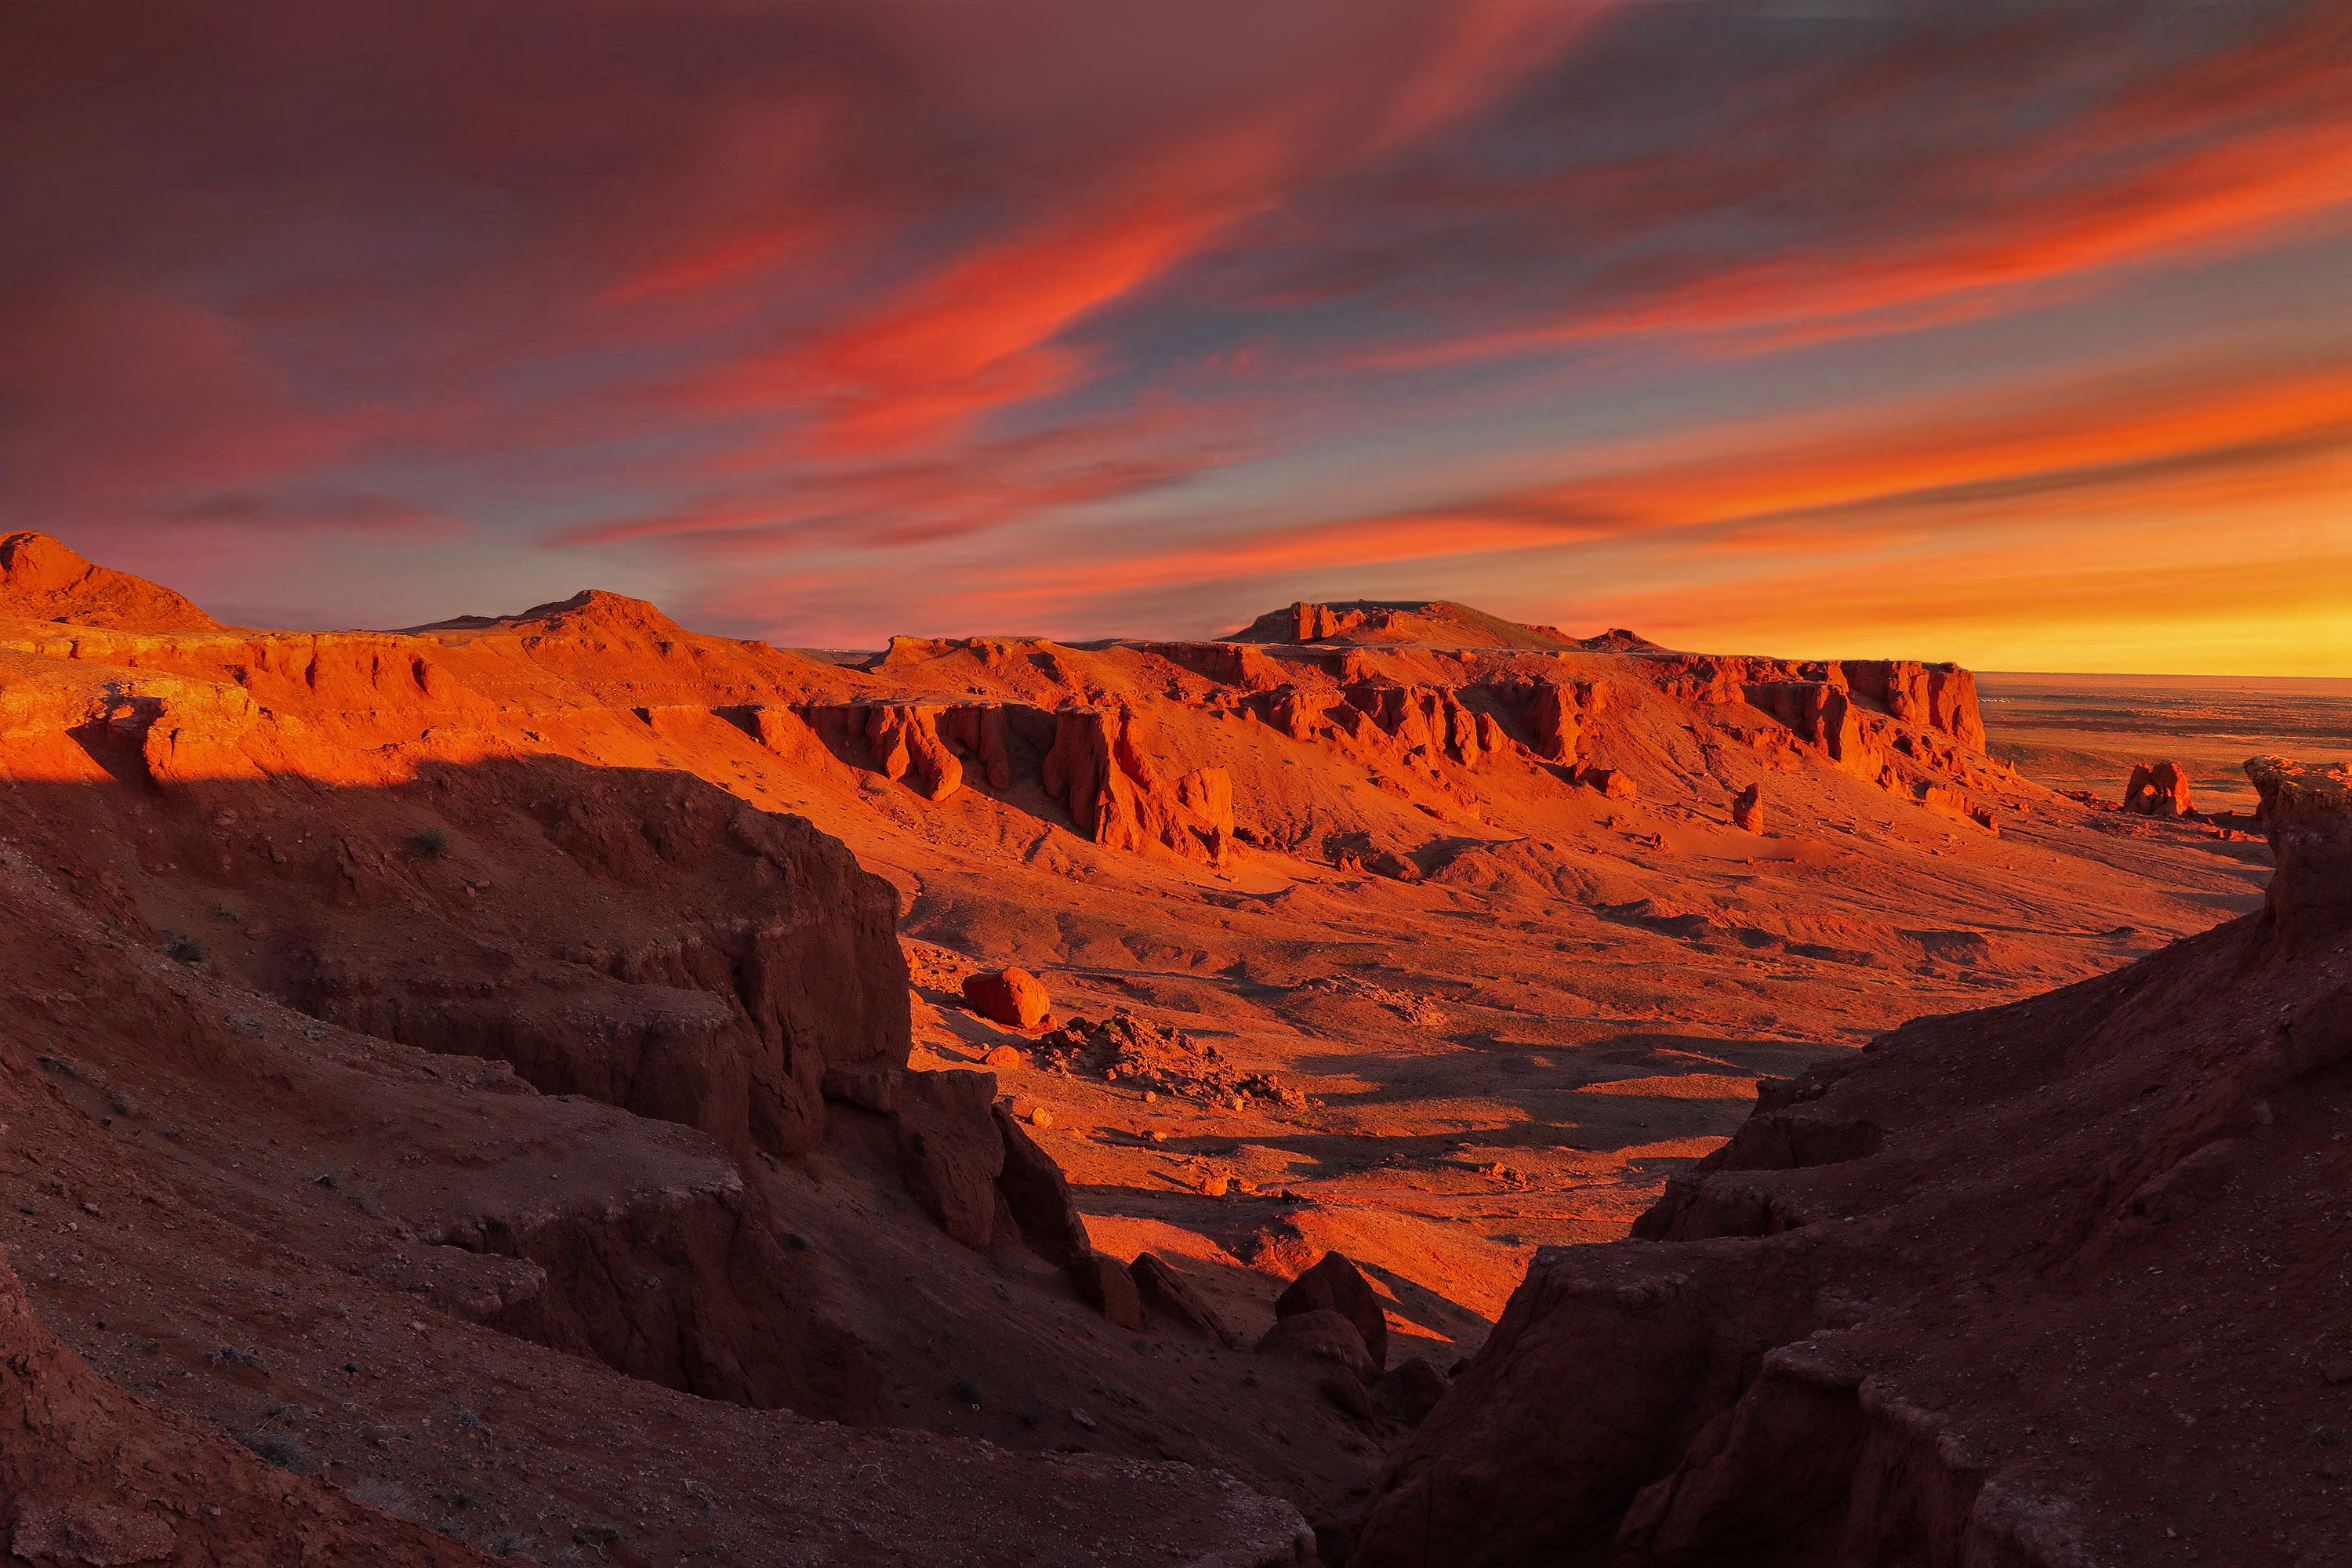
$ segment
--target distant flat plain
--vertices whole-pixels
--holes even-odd
[[[2252,812],[2256,798],[2241,768],[2247,757],[2268,752],[2315,762],[2352,761],[2352,679],[1990,672],[1978,679],[1990,746],[2029,776],[2053,788],[2088,791],[2117,800],[2134,763],[2170,759],[2190,774],[2194,801],[2203,809]]]

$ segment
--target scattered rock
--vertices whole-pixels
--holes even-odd
[[[1268,1073],[1243,1073],[1227,1061],[1214,1043],[1198,1042],[1183,1031],[1153,1024],[1123,1011],[1097,1023],[1077,1017],[1039,1037],[1035,1048],[1040,1062],[1063,1070],[1086,1072],[1143,1090],[1147,1099],[1159,1092],[1215,1102],[1247,1098],[1294,1105],[1305,1105],[1306,1096]]]

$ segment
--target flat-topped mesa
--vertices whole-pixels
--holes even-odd
[[[1563,637],[1556,628],[1529,626],[1449,601],[1357,601],[1333,604],[1295,603],[1286,608],[1261,616],[1248,626],[1222,640],[1237,643],[1293,644],[1328,642],[1382,644],[1424,643],[1450,647],[1475,647],[1547,650],[1582,647],[1581,642]]]
[[[2245,762],[2244,770],[2259,793],[2275,866],[2265,897],[2269,916],[2284,933],[2352,926],[2352,763],[2310,764],[2263,755]]]
[[[51,536],[26,530],[0,536],[0,616],[138,631],[210,630],[221,624],[182,595],[140,577],[91,563]]]

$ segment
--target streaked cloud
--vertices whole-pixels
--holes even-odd
[[[2352,12],[2338,4],[1786,4],[1780,0],[1203,0],[1180,8],[1042,0],[947,7],[924,0],[528,0],[487,11],[450,0],[127,4],[1,12],[0,519],[155,562],[202,599],[299,606],[323,622],[423,620],[488,591],[546,598],[592,582],[656,595],[717,628],[839,643],[1007,623],[1068,635],[1220,629],[1291,595],[1443,592],[1546,621],[1635,617],[1686,641],[1803,646],[1879,624],[1945,640],[1922,653],[2005,658],[2023,615],[2098,630],[2080,657],[2116,668],[2203,617],[2186,590],[2207,547],[2234,563],[2204,580],[2304,601],[2343,581],[2330,517],[2352,416]],[[2197,646],[2273,669],[2333,658],[2321,630],[2294,648],[2252,637]]]

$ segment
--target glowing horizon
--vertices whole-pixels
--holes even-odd
[[[1895,0],[1301,0],[1290,6],[793,0],[754,10],[713,0],[301,5],[258,0],[226,14],[184,4],[14,7],[0,21],[12,182],[0,196],[0,528],[37,528],[245,625],[394,626],[516,609],[593,585],[651,599],[692,628],[811,647],[878,647],[889,635],[1215,636],[1291,600],[1448,599],[1582,634],[1622,624],[1672,647],[1810,657],[1900,655],[2015,671],[2352,677],[2352,11],[2329,0],[2060,7],[2003,0],[1958,11]]]

